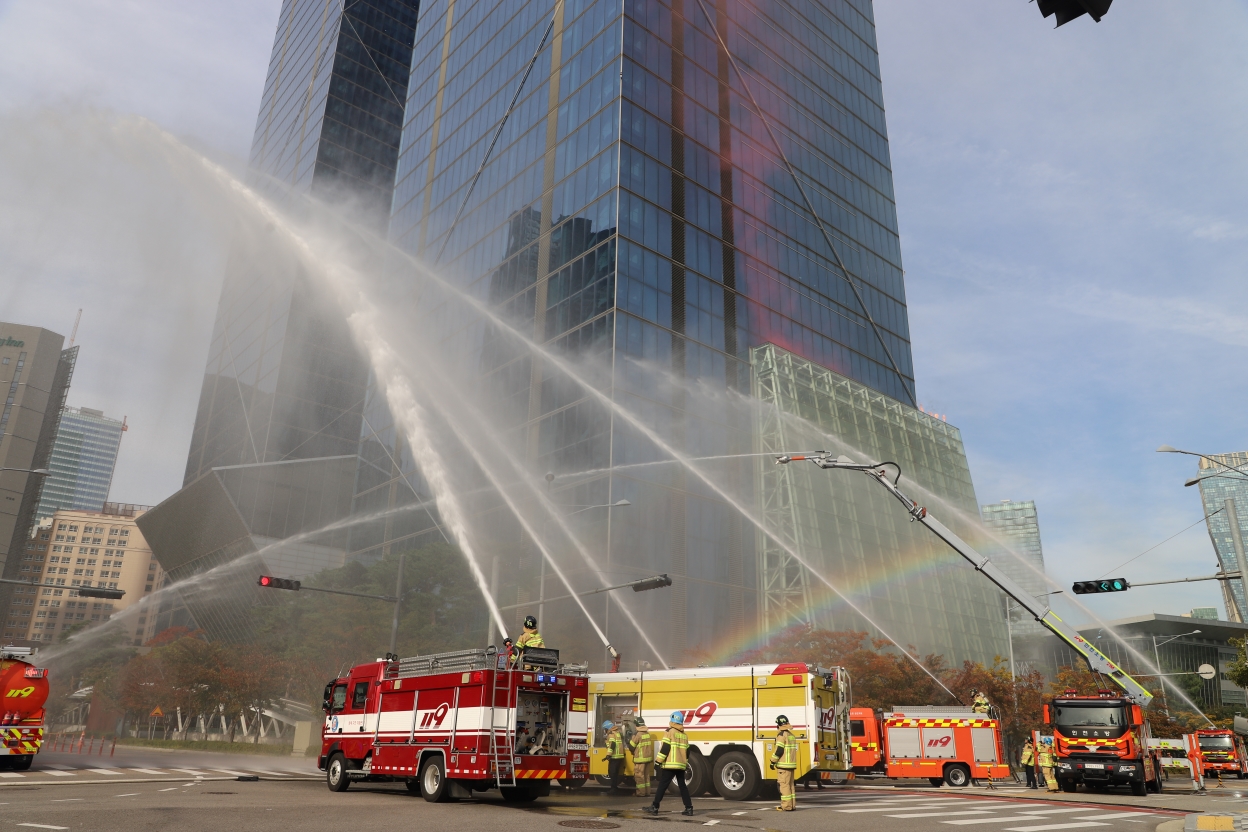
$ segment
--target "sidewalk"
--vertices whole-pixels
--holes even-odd
[[[1037,790],[1019,789],[1016,785],[1000,786],[994,791],[981,786],[964,789],[940,788],[941,793],[955,792],[972,793],[978,796],[996,796],[1011,800],[1027,799],[1134,807],[1153,809],[1166,809],[1185,812],[1225,812],[1248,813],[1248,781],[1225,781],[1221,788],[1213,781],[1204,794],[1193,794],[1189,780],[1182,789],[1178,780],[1169,780],[1162,794],[1137,797],[1124,790],[1115,790],[1104,793],[1089,792],[1083,789],[1073,793],[1049,793],[1041,789]],[[917,786],[912,791],[938,791]],[[855,782],[853,787],[862,788],[865,784]],[[907,787],[897,786],[899,790]]]

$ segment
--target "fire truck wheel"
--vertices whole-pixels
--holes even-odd
[[[1059,786],[1062,792],[1073,793],[1077,791],[1077,782],[1073,779],[1061,779],[1059,782]]]
[[[12,758],[12,769],[19,771],[29,770],[33,762],[34,754],[29,755],[17,755]]]
[[[949,765],[945,768],[944,775],[944,780],[950,787],[957,788],[965,787],[969,785],[971,780],[970,771],[966,765],[958,763]]]
[[[528,787],[501,787],[500,791],[504,801],[511,803],[522,803],[535,801],[538,796],[536,789]]]
[[[931,777],[933,778],[928,778],[933,787],[939,788],[944,782],[943,778],[937,777]]]
[[[408,779],[403,782],[405,782],[405,786],[408,792],[413,795],[420,794],[420,782],[416,779]]]
[[[442,757],[435,755],[427,759],[421,770],[419,779],[421,794],[427,802],[443,802],[447,800],[449,791]]]
[[[732,751],[722,755],[715,761],[712,780],[715,791],[722,797],[728,800],[752,800],[758,790],[759,776],[753,756],[741,751]]]
[[[336,792],[346,791],[350,784],[347,762],[343,754],[337,752],[331,756],[326,767],[326,780],[329,790]]]
[[[1131,792],[1133,796],[1146,796],[1148,789],[1148,785],[1144,780],[1130,782],[1130,786]]]
[[[691,796],[701,795],[712,787],[710,767],[702,754],[691,751],[688,757],[686,776],[687,787]]]

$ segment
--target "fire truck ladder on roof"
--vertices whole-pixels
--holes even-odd
[[[490,715],[490,760],[495,774],[496,784],[499,788],[516,786],[515,767],[515,739],[514,732],[515,724],[511,696],[515,669],[507,666],[507,653],[500,653],[496,659],[503,667],[496,666],[493,676]],[[504,697],[504,725],[502,742],[500,743],[497,721],[498,699],[500,690]]]

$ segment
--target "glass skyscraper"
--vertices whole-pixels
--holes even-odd
[[[1032,595],[1038,597],[1048,592],[1037,511],[1034,501],[1016,501],[1004,500],[999,503],[980,506],[980,512],[984,524],[997,538],[989,541],[987,553],[1000,569]],[[1012,631],[1015,636],[1047,635],[1048,631],[1035,621],[1031,615],[1012,602],[1009,602]],[[1001,550],[1007,547],[1015,556]]]
[[[57,510],[66,509],[101,511],[108,496],[125,425],[121,421],[105,417],[101,410],[67,407],[63,412],[50,457],[48,468],[50,472],[36,511],[35,520],[37,524],[49,519]]]
[[[1248,452],[1225,453],[1199,459],[1198,477],[1203,509],[1207,517],[1207,528],[1222,572],[1238,572],[1248,561],[1245,554],[1245,542],[1248,538],[1248,472]],[[1243,579],[1220,580],[1228,621],[1245,622],[1248,610]]]
[[[557,354],[604,364],[600,388],[683,454],[750,453],[758,427],[730,408],[712,407],[695,389],[749,397],[754,387],[754,350],[766,345],[913,409],[916,399],[873,10],[869,0],[729,2],[725,0],[493,0],[427,0],[420,9],[390,228],[391,238]],[[753,461],[724,465],[711,482],[681,467],[643,464],[663,455],[649,439],[546,365],[482,327],[437,319],[448,353],[476,369],[495,393],[495,412],[534,475],[549,471],[556,503],[601,509],[576,515],[575,528],[612,582],[667,571],[676,581],[671,590],[626,598],[670,661],[724,658],[789,623],[764,616],[756,529],[727,493],[745,494],[751,508],[765,499]],[[374,388],[366,407],[355,508],[371,510],[427,497],[415,465]],[[528,535],[495,506],[482,506],[500,564],[499,603],[538,606],[544,569]],[[351,537],[359,557],[432,536],[430,518],[411,513],[406,522]],[[1004,622],[996,611],[968,638],[949,643],[950,659],[990,659],[1004,644]],[[600,660],[574,607],[546,607],[560,614],[542,625],[549,641],[585,648],[570,655]],[[590,609],[629,656],[651,655],[612,605],[596,600]],[[931,603],[961,606],[992,594],[951,578],[963,591]],[[977,504],[961,459],[966,488],[934,478],[973,513]],[[934,645],[923,614],[900,635],[915,644]],[[601,581],[573,561],[563,566],[582,589]],[[515,106],[489,157],[494,132],[518,89]],[[870,429],[889,431],[887,417]]]

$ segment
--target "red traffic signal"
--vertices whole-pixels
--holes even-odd
[[[258,585],[262,587],[282,589],[286,590],[299,591],[301,586],[301,581],[290,579],[284,579],[271,576],[267,576],[261,575],[258,580]]]

